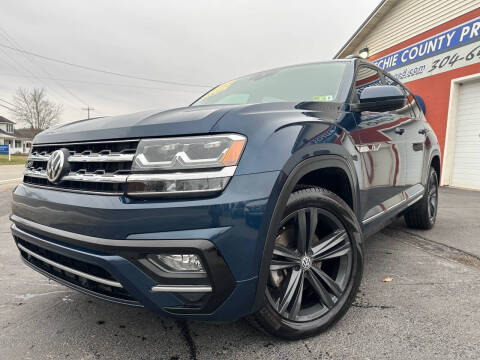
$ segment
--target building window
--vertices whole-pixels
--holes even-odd
[[[14,129],[13,131],[13,124],[9,124],[5,125],[7,126],[7,132],[12,133],[13,133]]]
[[[21,140],[15,140],[15,148],[19,148],[23,145],[21,145]]]

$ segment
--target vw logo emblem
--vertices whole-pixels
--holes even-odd
[[[303,270],[307,270],[311,267],[312,263],[312,259],[308,256],[304,256],[301,260],[301,267]]]
[[[70,166],[68,162],[68,157],[70,154],[68,149],[63,148],[53,152],[50,157],[47,163],[46,171],[47,179],[52,183],[58,183],[62,176],[63,176],[70,171]]]

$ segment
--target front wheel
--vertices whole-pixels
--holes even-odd
[[[288,339],[297,339],[310,336],[325,330],[337,322],[346,312],[355,298],[363,274],[363,258],[361,230],[355,215],[344,201],[330,191],[319,188],[307,188],[293,193],[289,199],[276,236],[265,295],[265,306],[253,316],[266,331],[274,335]]]

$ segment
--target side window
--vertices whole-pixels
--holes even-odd
[[[380,75],[378,71],[369,67],[365,66],[360,66],[357,71],[355,79],[355,83],[357,100],[359,98],[362,91],[366,88],[370,86],[381,85],[382,83]]]
[[[410,92],[397,81],[391,77],[387,75],[385,75],[385,84],[388,85],[396,86],[397,87],[404,93],[407,98],[407,103],[405,107],[396,111],[396,113],[400,114],[404,114],[409,116],[412,118],[419,118],[419,114],[415,111],[416,104],[413,95],[412,96]]]

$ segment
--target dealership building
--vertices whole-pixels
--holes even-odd
[[[420,96],[426,104],[426,117],[438,136],[442,152],[442,170],[441,183],[445,185],[480,190],[480,0],[384,0],[380,4],[334,57],[343,58],[352,54],[361,55],[389,72],[404,83],[412,92]]]

